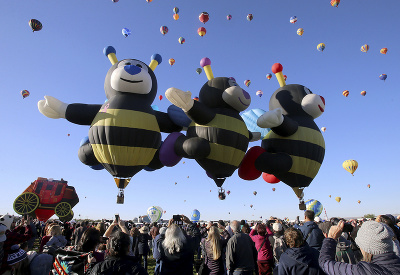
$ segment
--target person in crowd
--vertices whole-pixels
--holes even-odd
[[[284,230],[281,222],[276,222],[272,224],[273,234],[272,243],[273,252],[275,263],[276,266],[277,264],[278,266],[280,257],[287,248],[287,246],[284,239]]]
[[[104,260],[105,256],[105,254],[97,251],[99,249],[97,249],[101,242],[101,235],[100,231],[93,227],[91,227],[86,230],[83,234],[77,246],[76,245],[76,250],[80,252],[91,252],[93,256],[96,260],[96,262],[100,262]]]
[[[147,262],[148,257],[149,249],[148,241],[153,239],[151,237],[148,233],[149,233],[149,228],[146,226],[142,226],[139,231],[140,233],[138,237],[138,253],[140,261],[143,265],[146,271],[147,271],[148,261]]]
[[[80,227],[76,228],[73,234],[73,237],[74,241],[73,245],[78,245],[79,242],[81,237],[85,231],[88,227],[89,221],[86,221],[82,222]]]
[[[138,228],[136,227],[132,227],[130,231],[130,240],[131,242],[130,255],[139,258],[139,250],[138,246],[140,233]]]
[[[393,231],[394,235],[393,240],[393,244],[394,252],[399,258],[400,256],[400,246],[399,241],[396,234],[397,230],[393,221],[394,219],[393,215],[392,218],[390,216],[386,215],[379,215],[375,220],[375,221],[383,223],[389,226]]]
[[[178,225],[174,223],[174,219],[171,219],[168,224],[168,229],[166,230],[165,235],[161,234],[156,243],[156,247],[153,251],[154,258],[160,263],[160,272],[157,274],[166,275],[173,275],[177,274],[184,275],[193,274],[194,250],[194,246],[193,242],[198,238],[190,235],[185,235],[182,229]],[[188,232],[198,232],[194,234],[200,235],[198,228],[185,216],[181,214],[181,220],[188,225]]]
[[[106,229],[106,225],[105,222],[99,222],[96,226],[95,228],[100,232],[100,235],[101,243],[105,243],[105,240],[103,240],[104,232],[105,234],[107,227]]]
[[[1,266],[0,270],[0,274],[4,273],[11,269],[8,263],[8,256],[12,246],[18,244],[28,241],[32,236],[32,230],[30,226],[30,221],[31,219],[29,215],[26,220],[22,218],[19,225],[15,228],[15,223],[14,216],[10,215],[5,215],[0,217],[0,221],[7,227],[5,234],[6,238],[3,244],[3,257]]]
[[[159,233],[153,240],[153,257],[156,261],[155,270],[154,274],[156,275],[160,274],[161,270],[161,266],[162,262],[160,256],[157,246],[159,239],[165,239],[165,233],[167,229],[167,227],[162,227],[159,229]]]
[[[208,232],[207,238],[202,239],[201,244],[202,252],[202,256],[209,271],[209,275],[221,275],[225,274],[225,271],[223,261],[224,260],[222,248],[222,239],[220,233],[219,228],[215,226],[211,226]]]
[[[125,274],[132,275],[146,275],[148,274],[144,268],[140,264],[136,257],[128,256],[129,251],[130,241],[129,236],[125,233],[119,230],[113,233],[108,242],[107,245],[108,256],[104,261],[97,263],[93,257],[89,259],[90,264],[89,268],[85,274],[90,275],[106,274],[115,275]]]
[[[303,233],[304,239],[308,244],[311,247],[316,249],[320,251],[324,237],[322,231],[314,221],[315,216],[314,211],[310,210],[306,210],[304,213],[305,219],[304,225],[296,227]]]
[[[255,244],[257,251],[257,257],[258,275],[272,275],[272,271],[274,266],[274,261],[273,252],[269,238],[273,234],[268,227],[261,223],[257,223],[251,231],[249,235]]]
[[[227,244],[226,255],[226,267],[230,274],[239,275],[243,275],[252,274],[256,267],[257,255],[258,254],[253,241],[252,240],[249,235],[246,234],[241,231],[240,222],[236,220],[229,224],[234,234],[229,240]]]
[[[324,274],[319,266],[318,260],[318,256],[319,252],[315,249],[311,248],[304,239],[302,232],[298,229],[294,228],[289,228],[285,230],[284,235],[285,240],[288,247],[283,254],[280,255],[279,265],[276,266],[273,273],[275,275],[283,275],[290,274],[294,275],[301,274],[306,274],[315,275]]]
[[[39,249],[39,253],[42,253],[43,251],[44,246],[51,238],[52,237],[51,233],[51,229],[54,225],[55,226],[59,224],[52,222],[48,222],[45,227],[43,232],[43,236],[40,243]]]
[[[21,249],[19,245],[17,244],[13,244],[15,245],[11,246],[10,250],[7,256],[7,263],[8,265],[11,269],[11,273],[17,275],[21,275],[26,274],[26,270],[29,274],[29,263],[27,260],[27,254],[25,250]]]
[[[356,264],[348,264],[335,261],[336,242],[342,233],[345,225],[344,221],[340,221],[337,226],[332,226],[329,231],[328,237],[324,239],[319,258],[319,265],[326,274],[357,274],[378,274],[382,275],[391,274],[400,274],[400,258],[396,256],[393,250],[393,239],[394,233],[387,225],[376,221],[365,221],[358,231],[357,236],[355,240],[363,255],[363,261],[361,261]]]
[[[246,234],[249,234],[251,230],[250,226],[246,223],[241,227],[241,231]]]
[[[65,237],[65,236],[62,235],[62,231],[60,226],[59,225],[55,225],[51,227],[50,231],[50,235],[52,236],[49,240],[45,245],[45,249],[52,250],[54,253],[58,248],[62,248],[66,246],[67,245],[67,241]]]
[[[65,237],[67,241],[67,245],[65,246],[70,246],[71,244],[71,242],[73,231],[71,228],[71,224],[68,222],[64,223],[63,226],[62,235],[65,236]]]

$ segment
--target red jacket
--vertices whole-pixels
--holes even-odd
[[[261,236],[256,234],[256,230],[252,229],[249,235],[255,244],[255,246],[258,252],[258,255],[257,260],[262,261],[270,260],[273,259],[273,251],[269,240],[268,237],[274,235],[271,231],[267,226],[266,228],[267,231],[265,236]],[[265,239],[265,241],[261,249],[260,251],[260,249],[262,242],[263,244],[264,239]]]

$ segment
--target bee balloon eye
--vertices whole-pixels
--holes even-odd
[[[142,68],[142,65],[138,64],[136,66],[140,68]]]
[[[130,64],[132,63],[129,62],[125,63],[125,65],[132,65]]]

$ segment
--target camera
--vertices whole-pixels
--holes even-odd
[[[181,215],[173,215],[173,218],[174,224],[181,225],[183,225],[183,222],[181,218]]]
[[[120,219],[119,214],[115,214],[115,219],[118,223]]]
[[[345,222],[343,230],[343,232],[346,232],[351,233],[353,230],[353,226],[349,223]],[[332,218],[331,221],[332,225],[337,226],[340,220],[341,219],[336,218]]]

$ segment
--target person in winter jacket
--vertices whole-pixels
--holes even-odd
[[[99,263],[92,263],[93,257],[90,261],[91,265],[85,274],[88,275],[95,275],[99,274],[116,275],[122,274],[127,275],[149,275],[145,270],[140,264],[136,257],[128,256],[129,251],[130,241],[129,236],[121,231],[116,231],[109,240],[107,244],[108,255],[106,259]]]
[[[324,237],[322,231],[314,221],[315,215],[313,211],[311,210],[307,210],[304,212],[305,218],[305,223],[301,226],[296,227],[300,229],[303,235],[304,239],[308,244],[311,247],[316,249],[320,251]]]
[[[151,236],[147,233],[149,233],[149,228],[146,226],[142,226],[139,231],[140,233],[138,237],[138,252],[139,258],[141,263],[143,258],[143,265],[145,269],[146,270],[147,270],[148,262],[147,260],[149,251],[150,249],[148,243],[148,242],[152,240]]]
[[[61,227],[59,225],[55,225],[51,227],[50,233],[52,237],[50,239],[45,245],[48,249],[52,248],[55,252],[56,249],[65,247],[67,245],[67,241],[65,237],[65,236],[62,235]]]
[[[287,248],[287,246],[284,239],[284,232],[283,227],[281,223],[274,223],[272,227],[273,231],[273,242],[270,244],[272,245],[275,264],[278,265],[280,257],[284,252]]]
[[[337,226],[332,226],[329,231],[328,236],[323,242],[323,244],[319,258],[319,264],[320,266],[326,274],[353,274],[357,275],[362,274],[378,274],[382,275],[391,274],[400,274],[400,258],[396,256],[393,250],[393,241],[392,239],[394,235],[393,231],[385,224],[374,221],[368,221],[363,224],[358,231],[357,236],[355,240],[363,255],[363,260],[356,264],[348,264],[335,261],[336,241],[342,233],[344,225],[344,221],[340,221]]]
[[[318,264],[318,251],[310,247],[304,240],[304,238],[300,230],[295,228],[289,228],[285,230],[284,235],[288,249],[281,255],[280,259],[279,264],[274,270],[273,274],[284,275],[290,274],[295,275],[307,274],[314,275],[324,274]]]
[[[272,275],[272,272],[274,264],[273,252],[269,238],[273,234],[268,227],[263,224],[256,224],[255,229],[252,229],[249,234],[254,243],[258,253],[257,260],[259,275],[268,275],[266,274]]]

